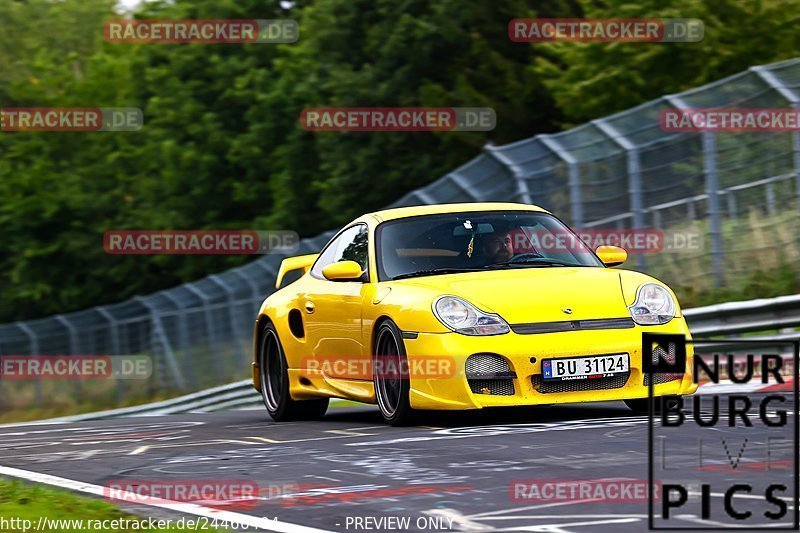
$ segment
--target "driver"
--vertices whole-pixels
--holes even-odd
[[[499,230],[483,236],[478,244],[482,256],[491,264],[503,263],[511,259],[514,255],[512,244],[512,239],[508,231]]]

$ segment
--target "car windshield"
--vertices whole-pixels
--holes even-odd
[[[417,216],[385,222],[377,228],[378,272],[381,281],[428,275],[500,269],[578,266],[585,267],[603,267],[601,263],[590,249],[566,226],[554,216],[541,212],[505,211],[501,212],[467,212]]]

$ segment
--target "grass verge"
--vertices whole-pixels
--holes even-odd
[[[74,533],[92,531],[117,532],[125,533],[146,531],[185,532],[187,528],[176,527],[174,518],[172,527],[157,529],[146,529],[147,520],[124,512],[114,505],[106,501],[80,496],[67,491],[0,477],[0,532],[17,532],[34,531],[41,533],[59,532]],[[33,529],[39,524],[40,516],[48,520],[43,529]],[[98,521],[98,527],[92,527],[88,521]],[[209,528],[203,531],[218,532],[222,530]],[[113,521],[118,521],[114,527]],[[190,519],[197,520],[197,516]]]

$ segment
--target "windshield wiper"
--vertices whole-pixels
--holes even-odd
[[[561,267],[578,267],[582,265],[566,263],[559,261],[543,258],[525,258],[527,259],[514,260],[488,265],[484,268],[486,269],[522,266]]]
[[[479,268],[438,268],[436,269],[431,269],[418,271],[409,273],[401,274],[392,278],[392,280],[397,280],[415,277],[431,275],[444,274],[471,272],[479,272],[483,270]]]

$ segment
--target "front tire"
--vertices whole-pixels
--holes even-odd
[[[269,321],[265,326],[261,334],[259,348],[259,365],[261,392],[264,403],[270,416],[274,421],[279,422],[298,420],[314,420],[322,418],[327,410],[329,402],[328,398],[298,401],[291,398],[288,371],[285,355],[276,330],[273,324]]]
[[[414,417],[415,413],[411,408],[409,400],[410,382],[408,378],[408,370],[407,356],[400,329],[389,319],[380,324],[375,335],[375,349],[373,359],[373,378],[377,403],[382,416],[386,422],[393,426],[401,426],[408,425]]]

